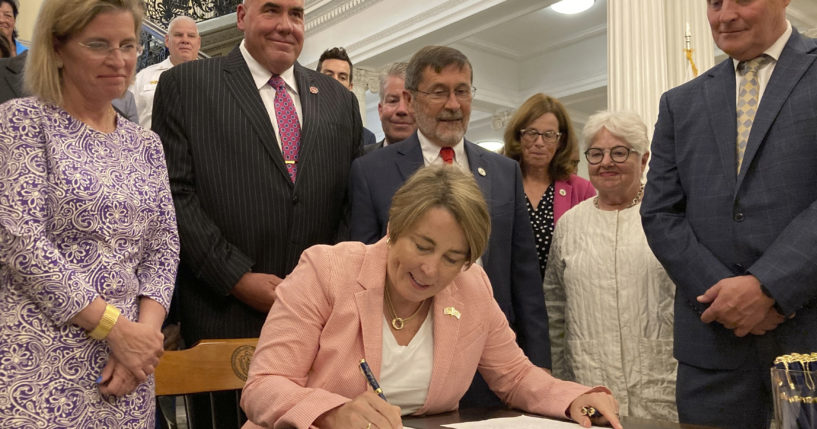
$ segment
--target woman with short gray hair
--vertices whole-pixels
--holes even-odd
[[[648,246],[641,224],[639,209],[643,193],[642,176],[650,154],[647,127],[635,113],[601,112],[590,117],[584,129],[584,145],[590,179],[599,196],[580,203],[562,217],[555,231],[544,282],[552,349],[554,376],[582,383],[591,380],[602,380],[621,401],[621,415],[678,421],[674,397],[677,362],[672,358],[674,285]]]

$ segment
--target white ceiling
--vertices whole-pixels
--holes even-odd
[[[336,46],[345,47],[355,65],[357,86],[376,88],[375,73],[391,61],[407,61],[419,47],[431,44],[447,45],[462,50],[474,66],[474,81],[477,91],[467,137],[475,141],[501,138],[502,130],[493,127],[532,94],[542,92],[558,97],[567,107],[578,126],[582,126],[588,115],[607,107],[607,61],[606,54],[607,32],[607,2],[624,0],[598,0],[590,10],[579,15],[568,16],[555,13],[548,6],[556,0],[306,0],[306,42],[299,61],[307,67],[315,67],[322,50]],[[801,31],[817,27],[817,0],[791,0],[788,10],[789,20]],[[367,91],[364,122],[378,137],[382,136],[376,109],[378,96]],[[235,17],[222,17],[226,22]],[[701,0],[670,0],[675,1],[705,1]],[[206,37],[206,27],[201,32]]]

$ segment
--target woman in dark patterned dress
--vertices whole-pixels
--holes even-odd
[[[117,115],[110,102],[123,94],[131,81],[140,47],[138,36],[143,12],[138,0],[46,0],[41,7],[25,72],[26,87],[33,97],[12,100],[0,106],[0,427],[29,428],[73,427],[78,428],[152,428],[154,416],[153,371],[162,352],[161,326],[173,289],[179,246],[164,157],[158,136]]]
[[[514,114],[507,125],[504,135],[504,154],[520,163],[528,211],[533,229],[539,259],[540,275],[544,273],[553,232],[556,222],[567,210],[588,198],[593,197],[596,193],[589,181],[574,174],[575,168],[573,157],[578,151],[577,138],[565,107],[556,99],[538,92],[526,100]]]

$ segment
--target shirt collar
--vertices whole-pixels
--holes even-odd
[[[424,160],[426,165],[430,165],[440,156],[439,154],[441,147],[435,144],[429,139],[418,129],[417,132],[423,154]],[[464,149],[464,138],[452,146],[455,155],[454,162],[461,166],[463,165],[464,160],[467,160],[467,156]]]
[[[787,27],[783,34],[768,48],[763,52],[770,57],[776,62],[779,58],[781,54],[793,31],[791,23],[787,20]],[[733,65],[736,70],[740,62],[739,60],[733,59]]]
[[[249,69],[256,87],[259,90],[266,86],[273,75],[273,73],[268,70],[252,56],[246,48],[244,40],[240,44],[240,51]],[[294,65],[288,68],[280,75],[287,85],[289,90],[298,95],[298,90],[294,75]]]

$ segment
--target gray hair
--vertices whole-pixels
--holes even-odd
[[[455,65],[462,71],[466,66],[470,72],[471,81],[473,81],[473,68],[467,57],[460,50],[445,46],[426,46],[415,53],[410,60],[407,68],[405,84],[405,88],[411,91],[415,91],[419,89],[419,85],[422,80],[424,71],[430,67],[434,72],[439,73],[447,66]]]
[[[381,104],[384,100],[385,96],[385,85],[389,77],[396,77],[405,80],[408,63],[404,62],[396,62],[389,64],[383,68],[379,74],[379,96]]]
[[[192,18],[188,16],[183,15],[179,15],[179,16],[174,17],[169,23],[167,31],[168,34],[171,34],[172,30],[176,23],[182,20],[188,20],[193,23],[196,27],[197,34],[198,32],[198,26],[195,20]]]
[[[584,127],[582,135],[584,140],[583,145],[584,150],[588,149],[596,135],[604,128],[608,130],[612,135],[624,141],[630,145],[632,149],[642,155],[649,152],[650,143],[647,134],[647,126],[638,114],[631,112],[619,112],[601,111],[590,116]]]

